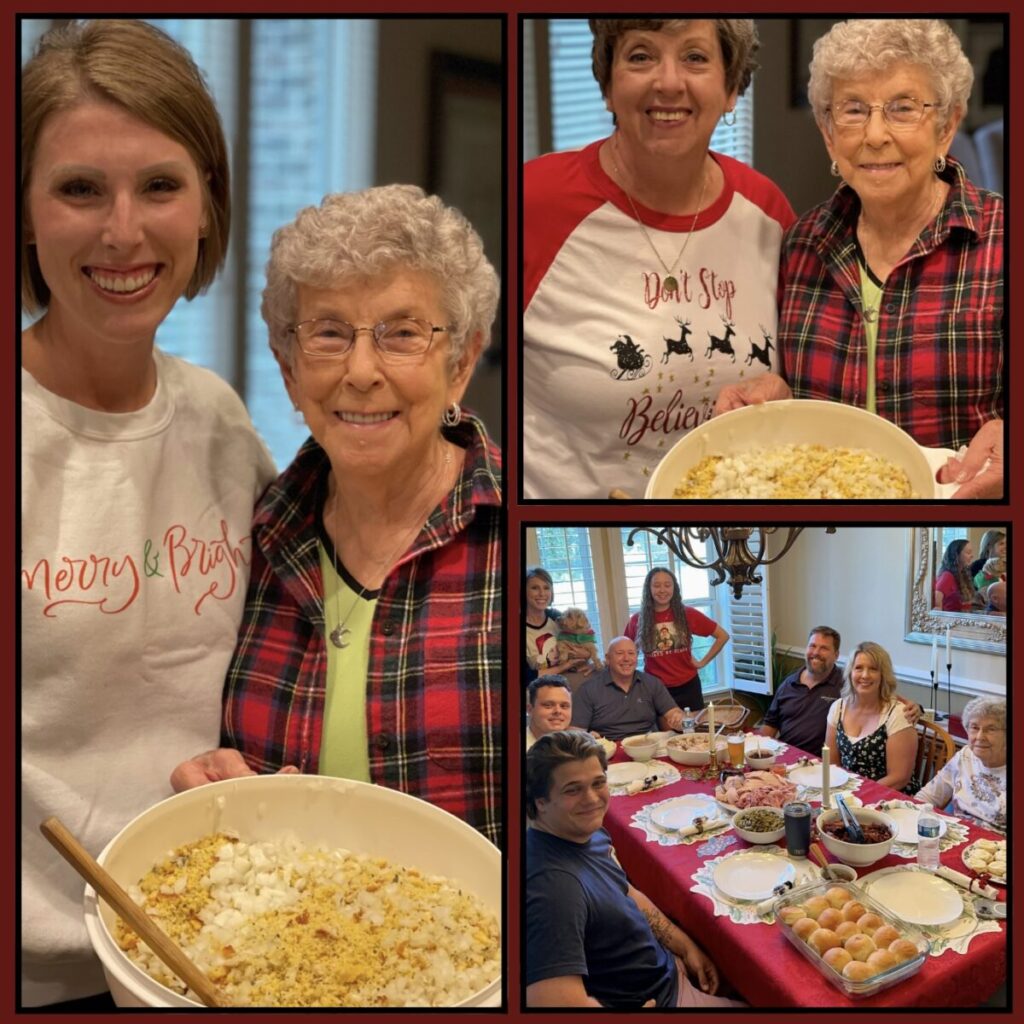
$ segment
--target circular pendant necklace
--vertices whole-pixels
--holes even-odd
[[[691,225],[680,250],[671,267],[663,261],[650,236],[647,229],[640,216],[633,199],[625,187],[622,173],[614,156],[609,154],[616,177],[624,184],[620,186],[628,201],[634,217],[653,253],[664,270],[666,275],[663,281],[663,288],[669,291],[678,291],[678,281],[674,273],[673,268],[679,265],[695,229],[704,198],[708,176],[706,172],[702,174],[702,182],[700,194]],[[613,148],[618,152],[617,133],[613,137]]]

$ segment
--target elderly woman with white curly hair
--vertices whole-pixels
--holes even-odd
[[[979,697],[968,702],[960,716],[969,742],[917,793],[917,798],[941,809],[950,804],[953,813],[970,817],[987,827],[1004,833],[1006,828],[1007,770],[1007,723],[1005,698]]]
[[[447,809],[499,842],[501,733],[501,458],[480,421],[459,405],[490,331],[498,301],[498,279],[473,228],[460,213],[413,186],[392,185],[325,197],[319,208],[309,207],[273,236],[262,310],[289,395],[313,434],[256,508],[253,530],[253,564],[245,614],[224,691],[223,747],[178,766],[173,781],[177,789],[235,775],[289,769],[358,779],[402,790]]]
[[[998,497],[1003,493],[1004,326],[1003,291],[1004,203],[1000,196],[976,187],[948,151],[966,109],[973,79],[972,68],[951,28],[942,21],[919,19],[855,19],[837,24],[814,45],[808,96],[839,186],[830,199],[802,216],[784,237],[781,262],[778,348],[782,377],[770,374],[726,390],[715,409],[720,412],[755,402],[791,396],[836,401],[865,408],[900,425],[921,445],[969,449],[940,470],[940,481],[961,483],[954,498]]]

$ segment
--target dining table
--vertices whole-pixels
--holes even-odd
[[[901,981],[867,995],[850,995],[827,979],[821,967],[804,956],[783,932],[785,926],[762,901],[733,900],[717,890],[718,864],[745,851],[775,854],[794,863],[796,885],[821,882],[821,869],[809,859],[788,857],[784,837],[769,845],[752,845],[739,837],[732,826],[681,839],[667,810],[705,801],[711,808],[718,778],[711,770],[675,764],[666,756],[654,756],[644,771],[655,787],[632,793],[638,784],[612,786],[604,826],[613,840],[616,856],[632,883],[706,950],[729,985],[754,1008],[976,1007],[994,994],[1006,979],[1007,920],[982,919],[974,909],[979,896],[952,885],[948,888],[962,896],[963,914],[939,928],[915,924],[929,941],[931,949],[919,969]],[[980,839],[999,840],[1005,838],[972,820],[940,811],[945,821],[939,863],[968,877],[974,873],[964,863],[963,851]],[[921,883],[914,845],[894,842],[890,853],[872,865],[859,867],[853,885],[872,884],[872,876],[906,873],[886,886]],[[777,763],[787,765],[794,778],[811,779],[821,770],[820,756],[774,741],[748,737],[747,746],[773,745]],[[892,807],[910,807],[908,795],[852,774],[841,789],[865,806],[885,801]],[[812,804],[812,821],[821,809],[820,784],[800,787],[796,799]],[[609,763],[610,777],[636,771],[614,768],[631,762],[619,746]],[[1006,887],[993,886],[999,902],[1006,902]],[[730,817],[718,802],[715,817]],[[754,863],[750,855],[736,866]]]

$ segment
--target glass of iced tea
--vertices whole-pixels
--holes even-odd
[[[744,764],[745,735],[741,733],[737,733],[727,736],[727,742],[728,752],[731,764],[738,767]]]

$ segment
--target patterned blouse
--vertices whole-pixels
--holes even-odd
[[[846,709],[846,698],[834,702],[829,712],[828,723],[836,727],[836,741],[839,753],[841,766],[846,770],[876,781],[887,775],[887,739],[892,735],[911,727],[904,715],[902,702],[892,701],[881,713],[878,727],[871,733],[855,738],[849,737],[844,729],[843,716]]]
[[[952,811],[958,815],[970,817],[987,827],[1000,832],[1006,832],[1006,813],[1007,791],[1006,764],[996,768],[988,768],[965,746],[916,794],[919,800],[931,802],[938,810],[952,802]]]
[[[502,771],[502,520],[499,453],[476,418],[465,415],[461,424],[444,433],[467,451],[460,480],[431,514],[411,548],[381,585],[372,623],[366,687],[366,717],[370,781],[424,799],[467,821],[500,846]],[[322,580],[318,548],[316,497],[330,468],[326,453],[311,437],[257,506],[253,527],[251,576],[239,638],[225,684],[222,745],[237,748],[255,771],[269,774],[290,763],[309,773],[317,773],[326,696],[327,660]]]

